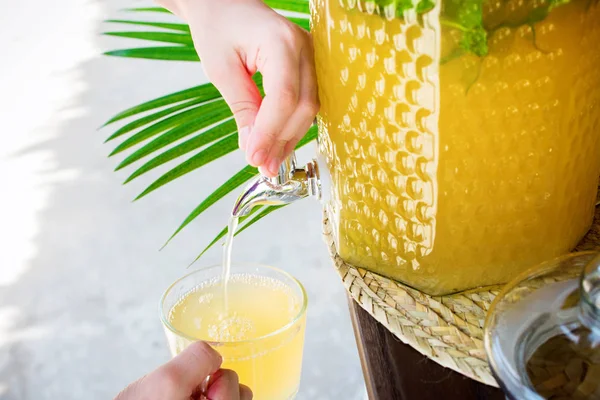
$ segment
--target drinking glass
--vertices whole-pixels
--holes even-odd
[[[160,304],[160,312],[169,347],[173,356],[178,354],[194,341],[204,340],[223,356],[222,368],[232,369],[238,374],[240,382],[250,387],[254,394],[254,398],[264,400],[293,399],[299,390],[306,318],[307,298],[305,290],[300,282],[289,274],[279,269],[265,265],[251,264],[233,264],[231,271],[231,280],[244,276],[284,286],[292,298],[292,303],[296,305],[288,320],[280,321],[279,328],[261,336],[247,340],[215,341],[207,337],[196,337],[173,326],[172,309],[186,296],[197,290],[201,291],[208,283],[214,285],[221,280],[222,270],[221,265],[199,269],[179,279],[168,288],[162,297]],[[265,298],[258,300],[254,298],[244,299],[245,306],[254,307],[255,301],[258,308],[272,300]],[[273,318],[270,313],[251,312],[261,319]],[[228,313],[236,313],[235,305],[230,301]],[[272,290],[263,290],[258,297],[269,296]],[[194,319],[202,322],[203,315],[193,315]],[[229,287],[229,296],[235,296],[233,288]],[[282,297],[278,297],[272,301],[280,301]],[[225,307],[220,302],[216,307]]]

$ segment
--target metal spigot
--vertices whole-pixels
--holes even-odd
[[[232,212],[232,216],[239,217],[247,215],[254,206],[271,205],[281,205],[288,204],[307,197],[312,197],[321,198],[321,188],[317,163],[314,159],[301,168],[297,168],[295,153],[292,153],[281,165],[279,168],[278,176],[271,178],[261,175],[251,181],[246,187],[237,200]]]

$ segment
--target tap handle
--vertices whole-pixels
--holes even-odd
[[[255,178],[248,184],[236,202],[231,215],[238,217],[247,215],[252,208],[258,205],[279,205],[288,204],[297,200],[310,196],[320,199],[321,195],[321,187],[319,177],[318,167],[315,160],[308,163],[303,167],[297,169],[296,158],[293,152],[280,165],[278,176],[271,178],[262,175]]]

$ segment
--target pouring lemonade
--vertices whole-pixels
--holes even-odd
[[[402,281],[433,295],[505,282],[528,266],[572,248],[590,226],[600,169],[600,46],[600,7],[596,0],[550,0],[545,2],[460,0],[407,2],[382,0],[312,0],[311,7],[321,111],[319,118],[320,150],[325,155],[332,185],[327,207],[336,231],[336,244],[342,259]],[[163,319],[174,354],[195,338],[209,340],[225,358],[224,368],[233,368],[259,399],[292,398],[298,389],[304,328],[305,293],[297,281],[279,271],[251,270],[221,274],[219,268],[191,274],[173,286],[163,300]],[[306,197],[322,189],[313,185],[320,169],[310,163],[303,171],[290,162],[280,169],[281,183],[261,178],[251,184],[235,206],[241,216],[257,203],[279,204]],[[224,266],[229,265],[230,255],[226,250]]]
[[[250,387],[255,398],[269,400],[292,399],[299,389],[305,328],[306,294],[301,284],[289,275],[271,267],[252,265],[233,267],[231,263],[233,240],[239,218],[232,215],[223,254],[223,265],[197,271],[183,278],[168,289],[162,301],[162,317],[172,354],[177,354],[193,341],[202,340],[211,344],[223,357],[222,368],[234,370],[238,375],[240,383]]]
[[[198,270],[177,281],[167,290],[161,302],[163,324],[172,354],[176,355],[195,340],[205,340],[223,356],[222,368],[231,369],[238,374],[240,383],[250,386],[256,399],[274,400],[291,399],[297,393],[300,381],[307,301],[303,287],[298,281],[286,273],[271,267],[256,265],[233,265],[227,285],[227,308],[225,308],[225,296],[221,266]]]
[[[178,353],[190,342],[183,337],[177,337],[173,332],[178,332],[192,339],[208,341],[223,357],[223,368],[232,369],[238,374],[240,382],[250,387],[254,394],[254,398],[279,400],[292,398],[298,390],[301,370],[304,335],[304,317],[305,299],[292,279],[274,274],[275,270],[264,267],[234,270],[227,283],[227,311],[225,311],[225,295],[222,281],[216,277],[201,282],[185,293],[172,305],[166,317],[168,324],[167,335],[170,339],[172,352]],[[216,268],[217,275],[221,268]]]

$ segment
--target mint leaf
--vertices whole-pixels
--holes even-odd
[[[518,26],[526,24],[531,25],[538,23],[544,20],[549,14],[553,9],[563,5],[567,4],[572,0],[549,0],[545,7],[537,7],[532,10],[526,20],[520,23],[513,25]]]
[[[395,14],[397,18],[404,18],[404,13],[409,10],[413,9],[415,7],[412,0],[375,0],[375,2],[379,8],[379,13],[383,15],[383,9],[391,4],[395,4]],[[421,0],[421,2],[432,2],[432,0]]]
[[[399,18],[403,18],[404,16],[405,11],[407,11],[413,8],[414,6],[412,0],[397,0],[396,7],[396,14]]]
[[[537,8],[532,11],[524,22],[519,24],[520,25],[527,24],[532,25],[534,24],[542,21],[548,16],[549,10],[548,8]]]
[[[473,54],[480,57],[486,56],[489,52],[488,39],[493,32],[502,27],[508,26],[513,27],[523,25],[532,25],[545,19],[553,9],[569,3],[574,0],[546,0],[546,3],[533,9],[525,20],[509,24],[503,23],[495,27],[484,26],[483,17],[483,4],[485,0],[366,0],[375,2],[379,14],[383,14],[383,9],[392,6],[397,18],[404,18],[407,11],[414,10],[420,15],[424,14],[430,11],[439,3],[442,7],[440,20],[441,24],[448,28],[455,29],[459,32],[460,36],[457,48],[451,52],[450,56],[445,56],[445,63],[463,54]],[[600,0],[589,0],[599,2]]]
[[[465,52],[474,54],[481,57],[487,55],[489,50],[487,45],[488,33],[485,29],[483,23],[483,0],[444,0],[444,4],[443,15],[446,17],[441,22],[447,26],[457,29],[462,32],[462,36],[458,44]]]
[[[549,0],[548,3],[548,11],[550,11],[555,8],[565,4],[567,4],[571,1],[569,0]]]
[[[518,21],[513,21],[509,23],[505,22],[499,24],[494,27],[488,27],[488,35],[490,36],[499,29],[508,27],[509,28],[516,28],[520,26],[527,25],[531,27],[532,31],[532,41],[535,48],[540,51],[546,53],[549,51],[539,48],[536,42],[536,24],[546,19],[551,11],[555,8],[562,6],[571,2],[573,0],[548,0],[548,2],[534,7],[526,17]]]
[[[422,14],[423,14],[432,10],[435,6],[435,4],[433,0],[421,0],[417,5],[417,13]]]
[[[482,57],[488,54],[487,31],[482,27],[476,27],[471,30],[464,32],[459,44],[461,48],[478,56]]]

